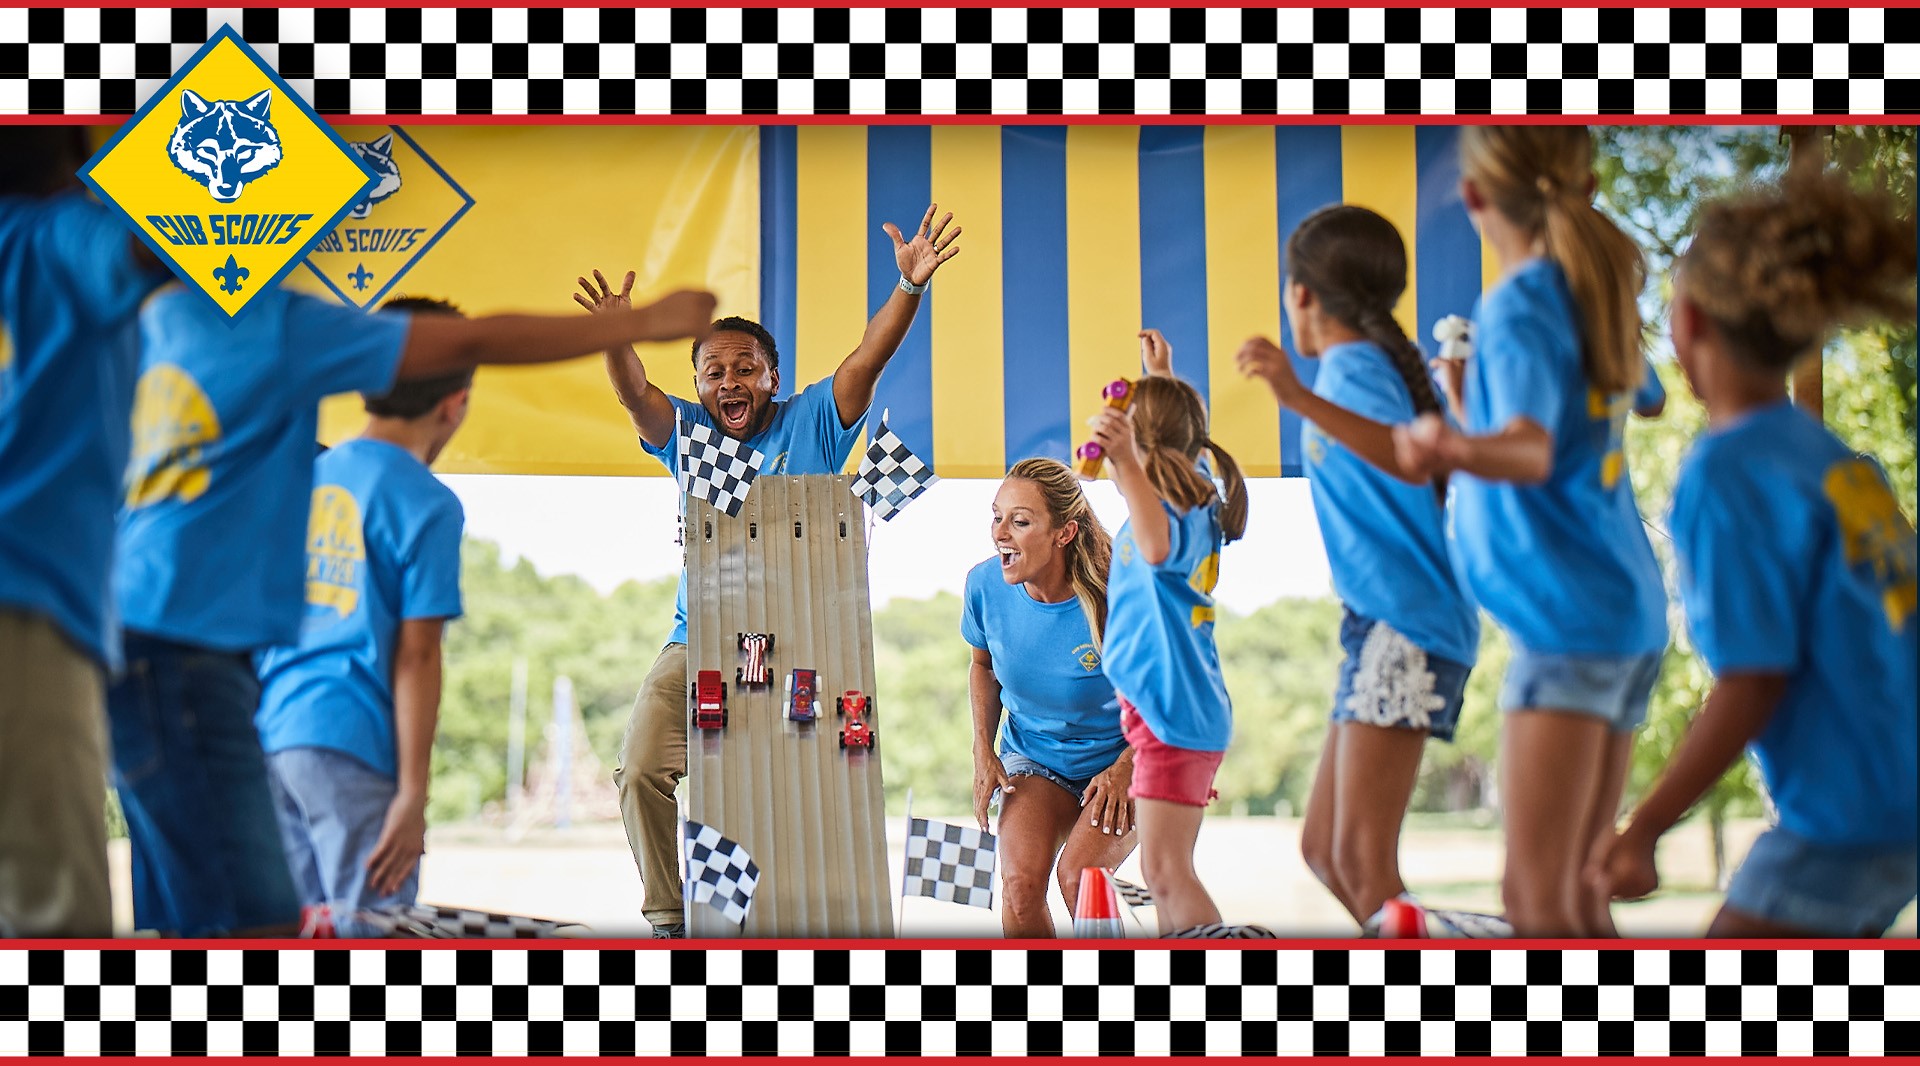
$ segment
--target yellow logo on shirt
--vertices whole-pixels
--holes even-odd
[[[1100,665],[1100,656],[1092,643],[1085,643],[1073,649],[1073,654],[1079,664],[1089,673],[1096,671]]]
[[[206,451],[222,439],[219,419],[207,397],[191,374],[175,364],[159,363],[142,374],[137,385],[132,416],[132,459],[128,470],[126,506],[133,510],[167,500],[189,503],[204,494],[210,485]]]
[[[343,487],[336,485],[319,485],[312,493],[307,544],[308,552],[306,594],[308,604],[315,607],[330,607],[342,618],[352,615],[357,608],[360,596],[360,577],[366,559],[361,512],[356,499]]]
[[[1915,531],[1899,508],[1884,478],[1872,462],[1857,459],[1837,463],[1825,474],[1824,489],[1840,524],[1845,561],[1880,589],[1890,628],[1901,631],[1916,609],[1917,592]]]
[[[202,292],[228,316],[236,315],[294,266],[356,202],[368,196],[377,184],[373,170],[227,25],[205,44],[82,169],[80,177],[103,201],[116,208],[181,279]]]
[[[1589,417],[1595,420],[1607,422],[1607,446],[1601,464],[1601,481],[1604,488],[1611,489],[1617,484],[1624,469],[1623,439],[1626,420],[1633,410],[1634,392],[1611,393],[1595,388],[1589,388],[1588,397]]]
[[[1202,595],[1211,595],[1217,584],[1219,573],[1219,555],[1217,551],[1210,554],[1200,561],[1190,575],[1188,581],[1189,586]]]
[[[4,320],[0,320],[0,408],[4,408],[13,389],[13,376],[14,348],[12,338]]]

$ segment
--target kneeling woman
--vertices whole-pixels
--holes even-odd
[[[974,720],[975,812],[983,830],[995,791],[1001,796],[998,843],[1004,933],[1009,937],[1054,936],[1046,895],[1057,858],[1059,887],[1070,912],[1076,904],[1081,871],[1088,866],[1115,867],[1135,846],[1133,807],[1129,794],[1132,754],[1121,731],[1117,697],[1101,670],[1100,637],[1105,622],[1111,542],[1068,467],[1051,459],[1027,459],[1013,466],[994,500],[992,532],[998,556],[975,567],[967,577],[962,632],[974,654],[968,683]]]

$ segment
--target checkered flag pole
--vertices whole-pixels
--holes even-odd
[[[688,819],[683,824],[683,849],[685,864],[685,899],[690,904],[706,903],[717,909],[734,925],[743,927],[760,877],[759,867],[740,844],[723,836],[716,829]]]
[[[852,491],[869,505],[878,519],[887,521],[939,479],[928,466],[886,425],[889,412],[883,411],[879,426],[857,472]]]
[[[997,840],[991,832],[913,817],[909,806],[902,897],[924,897],[987,909],[992,909],[993,881],[997,855]]]
[[[710,426],[676,417],[676,436],[680,443],[677,480],[683,494],[708,501],[731,517],[736,516],[745,499],[751,484],[765,460],[760,452]]]

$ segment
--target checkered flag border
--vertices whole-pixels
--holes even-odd
[[[884,412],[878,429],[863,458],[853,485],[853,492],[871,507],[875,516],[886,522],[940,479],[933,472],[888,425]]]
[[[0,114],[130,114],[224,23],[230,22],[318,111],[331,115],[826,115],[1163,116],[1788,115],[1911,116],[1920,112],[1920,11],[1903,7],[1752,6],[1250,7],[766,7],[744,8],[379,7],[115,8],[0,7]]]
[[[689,903],[711,905],[736,926],[743,926],[762,872],[742,845],[724,836],[711,826],[689,820],[683,826],[686,892]]]
[[[954,825],[922,818],[910,818],[906,846],[902,890],[903,898],[928,898],[988,909],[992,909],[994,877],[997,855],[997,839],[993,834],[974,828]]]
[[[676,435],[680,442],[677,482],[683,494],[711,503],[730,517],[737,515],[765,458],[762,453],[708,425],[679,418]]]
[[[864,1055],[1389,1055],[1912,1055],[1920,1052],[1920,954],[1909,944],[1648,947],[1618,940],[1577,947],[1459,946],[1330,948],[1270,941],[1186,941],[1120,948],[1079,947],[1071,940],[1049,948],[991,947],[968,941],[723,944],[597,942],[558,950],[514,946],[361,948],[290,941],[287,947],[110,942],[0,949],[0,1054],[197,1056],[668,1054],[679,1056],[763,1054]]]
[[[496,913],[434,904],[416,904],[344,912],[346,916],[377,935],[393,938],[446,939],[545,939],[559,936],[566,923],[526,916]],[[303,937],[326,939],[334,937],[341,912],[323,905],[307,915],[302,932]]]

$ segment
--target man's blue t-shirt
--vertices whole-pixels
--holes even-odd
[[[464,515],[459,499],[414,456],[393,443],[359,438],[337,446],[314,462],[312,503],[308,525],[305,616],[297,644],[272,648],[259,663],[264,692],[256,720],[264,750],[270,753],[297,747],[319,747],[344,752],[386,775],[397,776],[393,681],[394,653],[402,620],[452,619],[461,615],[460,552]]]
[[[990,652],[1006,715],[1001,732],[1001,751],[1023,754],[1069,780],[1087,779],[1109,768],[1127,747],[1113,686],[1101,671],[1101,660],[1078,597],[1059,603],[1040,603],[1021,586],[1004,581],[998,556],[973,567],[966,579],[961,633],[969,645]]]
[[[1411,485],[1383,472],[1307,421],[1302,427],[1304,462],[1337,596],[1355,613],[1386,623],[1428,654],[1470,666],[1477,657],[1479,627],[1477,611],[1460,590],[1446,544],[1443,503],[1431,485]],[[1404,380],[1387,353],[1369,341],[1330,346],[1323,354],[1313,388],[1315,395],[1365,418],[1390,425],[1411,421],[1416,413]]]
[[[128,451],[128,419],[138,352],[137,311],[142,300],[167,277],[163,269],[136,260],[132,233],[111,211],[78,191],[47,198],[0,197],[0,604],[45,616],[92,658],[104,664],[117,662],[119,644],[108,592],[116,509]]]
[[[1702,435],[1685,463],[1676,487],[1670,520],[1691,634],[1714,674],[1788,674],[1788,687],[1765,730],[1751,745],[1784,829],[1808,839],[1832,845],[1913,845],[1920,830],[1915,790],[1920,784],[1917,683],[1915,534],[1874,461],[1857,456],[1814,419],[1782,402]]]
[[[758,475],[789,476],[841,473],[864,422],[865,412],[848,427],[842,427],[833,391],[832,375],[806,388],[787,401],[774,402],[772,418],[764,430],[743,442],[766,457]],[[665,446],[657,448],[641,440],[642,450],[660,460],[677,477],[680,422],[703,425],[719,431],[716,423],[701,404],[669,395],[677,415],[674,433]],[[677,595],[675,624],[668,643],[686,643],[687,579],[683,565]]]
[[[320,399],[348,390],[383,394],[393,385],[412,320],[410,314],[369,314],[280,288],[261,293],[238,322],[231,322],[198,293],[173,284],[150,300],[141,317],[143,347],[133,419],[134,446],[116,554],[114,593],[127,628],[192,645],[226,651],[246,651],[298,639],[302,604],[301,547],[308,511]]]
[[[1214,637],[1215,606],[1211,594],[1217,582],[1222,538],[1219,500],[1181,513],[1164,501],[1170,532],[1169,556],[1155,567],[1140,557],[1128,520],[1113,541],[1104,669],[1118,694],[1131,702],[1156,738],[1169,745],[1200,751],[1225,751],[1232,734],[1232,716]]]
[[[1477,352],[1468,365],[1464,394],[1466,431],[1475,435],[1497,432],[1518,417],[1529,418],[1553,436],[1553,467],[1547,481],[1533,486],[1487,481],[1462,473],[1452,478],[1454,545],[1471,594],[1523,649],[1534,653],[1622,657],[1661,651],[1667,640],[1665,591],[1657,563],[1636,506],[1622,448],[1624,426],[1635,399],[1633,391],[1607,395],[1588,386],[1582,363],[1579,316],[1559,266],[1546,258],[1525,263],[1483,298],[1476,312]]]

